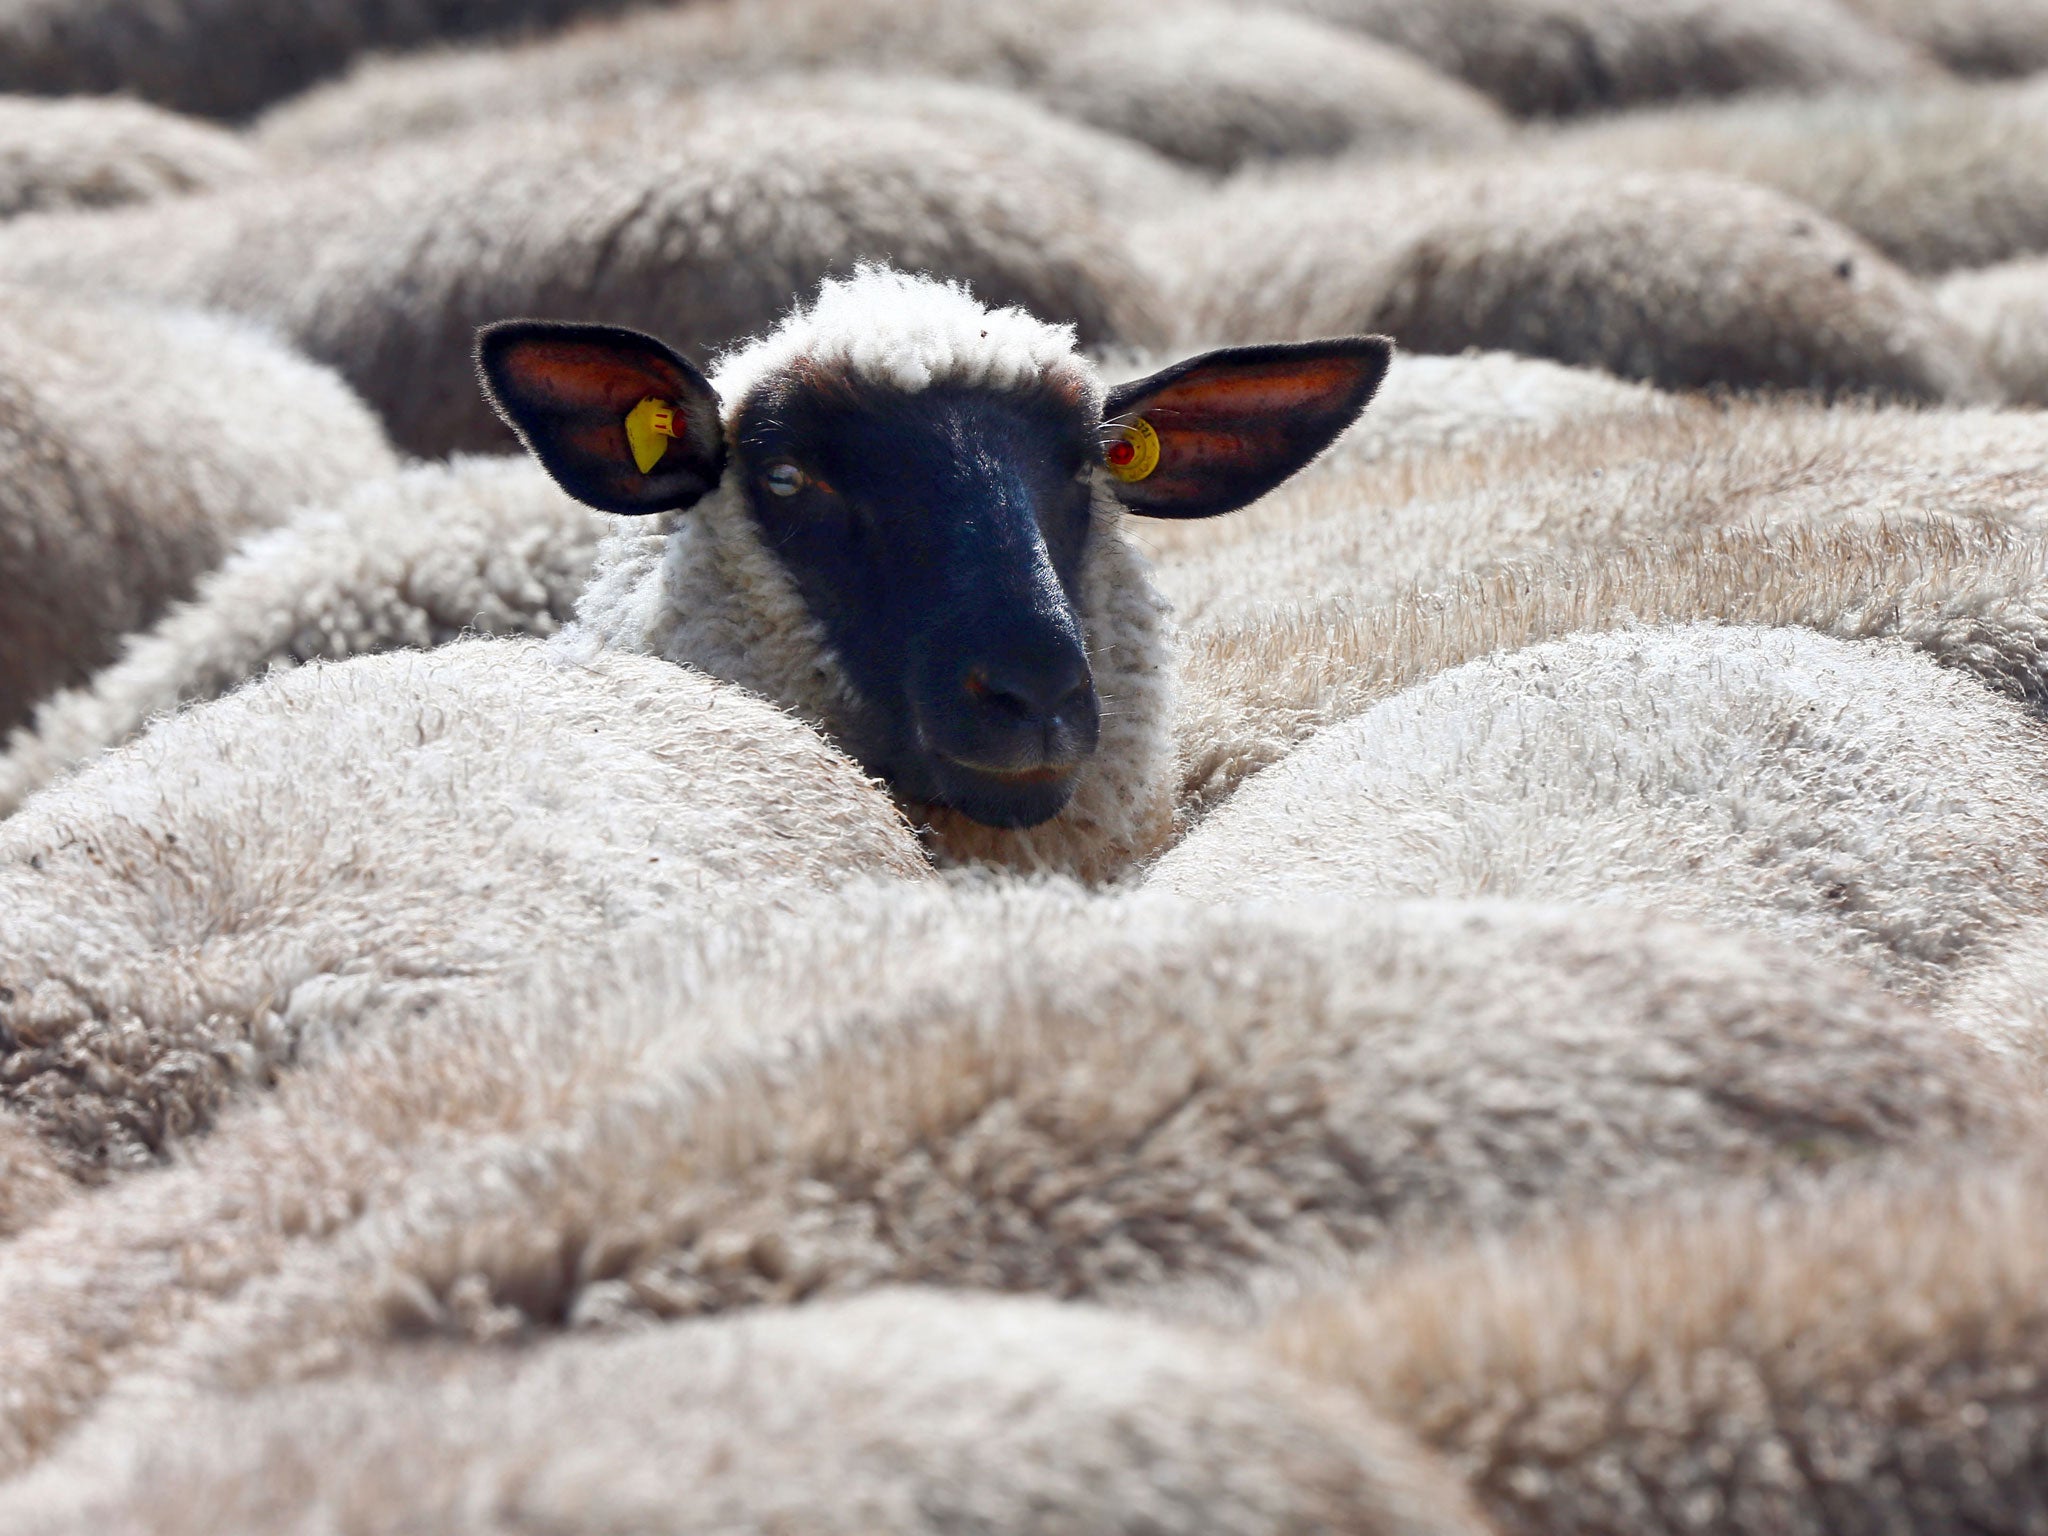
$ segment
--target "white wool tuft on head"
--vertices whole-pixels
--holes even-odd
[[[1093,368],[1078,352],[1073,326],[1046,322],[1019,308],[988,308],[963,285],[864,262],[848,278],[826,278],[812,304],[796,308],[772,330],[721,355],[713,364],[712,380],[729,418],[763,381],[803,361],[846,376],[914,393],[939,384],[1014,390],[1044,379],[1057,380],[1082,398],[1099,403],[1104,390]]]

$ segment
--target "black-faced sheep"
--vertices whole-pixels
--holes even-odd
[[[2016,85],[1833,96],[1809,101],[1746,102],[1616,118],[1559,134],[1542,149],[1566,165],[1597,163],[1644,170],[1712,172],[1771,187],[1848,227],[1910,272],[1928,273],[1993,263],[2048,248],[2048,83],[2034,81]]]
[[[908,1280],[1115,1300],[1140,1309],[1235,1321],[1246,1282],[1469,1227],[1500,1228],[1546,1210],[1608,1205],[1731,1174],[1795,1181],[1838,1163],[2008,1137],[2019,1112],[2000,1064],[1848,974],[1745,939],[1623,914],[1485,904],[1201,906],[1148,895],[1106,898],[1060,885],[961,890],[858,885],[771,919],[655,927],[443,1016],[372,1023],[232,1112],[170,1170],[71,1202],[0,1248],[0,1467],[21,1467],[137,1370],[196,1386],[249,1386],[367,1344],[434,1333],[498,1340],[808,1299]]]
[[[220,694],[276,666],[445,642],[462,632],[551,635],[569,618],[590,570],[603,526],[600,517],[568,499],[530,459],[459,458],[446,466],[421,466],[364,486],[332,505],[303,509],[284,526],[251,541],[199,584],[198,594],[128,642],[121,657],[82,686],[48,698],[0,755],[0,816],[72,763],[128,739],[155,715]],[[1350,466],[1406,462],[1502,440],[1520,441],[1668,408],[1656,392],[1600,374],[1504,353],[1455,357],[1398,357],[1368,413],[1290,486],[1324,486],[1330,496],[1351,494]],[[1141,548],[1175,547],[1175,532],[1214,524],[1153,521],[1131,533]],[[1153,373],[1172,360],[1161,356],[1123,368],[1117,378]],[[1384,499],[1390,491],[1359,485],[1352,504]]]
[[[279,108],[259,131],[266,147],[291,156],[327,154],[590,101],[631,98],[672,108],[705,85],[831,67],[974,81],[1016,91],[1074,119],[1140,140],[1176,160],[1213,168],[1280,156],[1486,145],[1503,135],[1503,119],[1485,98],[1395,49],[1296,15],[1205,0],[1181,0],[1168,11],[1139,7],[1107,11],[1084,0],[1014,0],[995,6],[949,0],[702,0],[521,46],[371,63],[351,79]]]
[[[1862,240],[1776,192],[1712,175],[1638,172],[1532,160],[1515,167],[1461,163],[1329,168],[1241,178],[1221,192],[1140,224],[1140,247],[1171,286],[1183,338],[1217,341],[1383,328],[1410,350],[1453,353],[1475,345],[1545,356],[1675,387],[1778,387],[1938,401],[1989,394],[1973,350],[1918,285]]]
[[[2032,1533],[2048,1522],[2048,1164],[2036,1150],[2008,1161],[1950,1161],[1946,1171],[1838,1184],[1799,1200],[1739,1193],[1465,1247],[1376,1274],[1352,1292],[1306,1301],[1271,1324],[1270,1343],[1283,1360],[1354,1391],[1447,1455],[1503,1533],[1624,1532],[1658,1536],[1943,1536],[1956,1532]]]
[[[959,287],[866,267],[703,375],[656,339],[611,327],[509,321],[482,334],[478,362],[492,399],[566,491],[604,512],[657,516],[608,536],[569,640],[661,656],[740,683],[817,723],[892,788],[948,856],[1106,876],[1155,847],[1171,825],[1171,662],[1163,606],[1123,531],[1124,515],[1199,519],[1235,510],[1282,483],[1354,421],[1381,380],[1392,348],[1374,337],[1213,352],[1107,392],[1067,328],[980,304]]]
[[[857,1300],[640,1333],[629,1339],[561,1341],[527,1353],[410,1348],[363,1356],[317,1385],[179,1402],[121,1453],[122,1430],[83,1439],[29,1489],[10,1492],[0,1526],[10,1536],[303,1536],[315,1530],[433,1530],[441,1536],[500,1536],[512,1530],[583,1536],[659,1530],[666,1536],[913,1536],[1075,1536],[1487,1536],[1456,1478],[1403,1432],[1374,1421],[1349,1394],[1317,1385],[1238,1345],[1083,1306],[904,1289]]]
[[[0,1048],[0,1101],[35,1127],[78,1178],[148,1164],[176,1138],[205,1124],[230,1088],[265,1078],[302,1048],[384,1016],[425,1014],[455,996],[490,990],[547,947],[569,948],[658,912],[710,919],[865,874],[923,878],[928,867],[888,799],[811,732],[764,702],[665,663],[613,653],[574,667],[550,660],[536,641],[483,641],[298,669],[178,717],[39,796],[0,826]]]
[[[1457,0],[1282,0],[1291,7],[1337,21],[1410,50],[1447,72],[1479,87],[1522,116],[1565,116],[1688,96],[1723,96],[1755,91],[1804,91],[1895,82],[1933,73],[1915,51],[1832,0]]]
[[[238,534],[279,521],[297,501],[335,495],[359,477],[390,472],[397,464],[374,417],[341,381],[249,326],[203,316],[0,291],[0,731],[22,722],[39,696],[80,680],[113,655],[120,636],[150,621],[220,560]]]
[[[1151,884],[1207,900],[1310,891],[1378,898],[1483,895],[1626,905],[1769,934],[1810,952],[1846,959],[1905,996],[1938,999],[1952,972],[1982,957],[2048,899],[2048,772],[2036,720],[1971,680],[1895,644],[1847,643],[1806,631],[1695,625],[1571,637],[1470,663],[1408,690],[1318,735],[1254,779],[1152,868]]]
[[[725,97],[659,112],[606,111],[477,132],[331,169],[150,208],[15,220],[0,259],[3,271],[71,292],[137,292],[261,318],[346,375],[383,414],[396,440],[419,453],[510,445],[469,382],[468,359],[476,326],[509,313],[573,313],[673,334],[694,360],[768,325],[824,274],[871,255],[966,280],[987,297],[1075,323],[1084,343],[1157,341],[1152,287],[1129,260],[1124,232],[1096,209],[1065,134],[1039,159],[1028,136],[1001,143],[923,115],[914,99],[894,111],[841,112]]]

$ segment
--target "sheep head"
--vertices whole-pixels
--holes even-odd
[[[981,311],[985,326],[932,365],[927,324],[907,347],[891,350],[887,306],[872,318],[877,335],[833,349],[778,331],[720,369],[721,390],[658,339],[609,327],[509,320],[481,332],[477,359],[486,394],[564,491],[597,509],[630,515],[678,512],[717,490],[742,504],[754,538],[773,555],[824,637],[859,709],[831,723],[844,748],[909,802],[951,809],[988,828],[1030,829],[1061,815],[1103,731],[1082,587],[1105,516],[1210,517],[1244,506],[1298,471],[1358,417],[1382,378],[1392,349],[1383,338],[1361,337],[1209,352],[1107,393],[1064,331],[1010,311]],[[924,283],[956,302],[973,305],[960,290]]]

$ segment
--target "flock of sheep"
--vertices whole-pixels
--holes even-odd
[[[0,1534],[846,1536],[2048,1532],[2048,230],[2048,0],[671,0],[0,0],[0,341]]]

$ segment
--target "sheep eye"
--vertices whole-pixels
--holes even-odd
[[[777,497],[785,498],[795,495],[810,483],[810,477],[798,466],[788,461],[777,461],[767,468],[763,477],[768,490]]]

